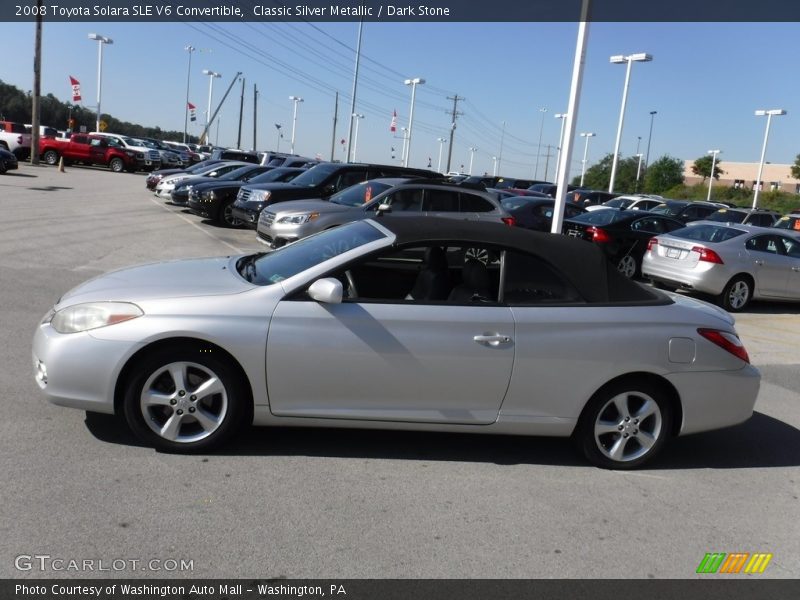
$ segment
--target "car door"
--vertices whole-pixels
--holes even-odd
[[[89,149],[89,160],[94,164],[104,164],[107,150],[109,144],[107,140],[100,138],[90,138]]]
[[[391,297],[376,295],[346,299],[338,304],[324,304],[311,300],[303,292],[278,302],[270,323],[266,355],[269,402],[272,413],[281,416],[429,423],[488,424],[496,421],[511,376],[514,354],[514,326],[510,309],[496,303],[460,304],[443,301],[407,301],[400,291]],[[375,279],[380,277],[382,257],[373,257],[347,269],[355,273],[369,272],[370,277],[363,279],[375,289],[388,288],[403,274],[385,270],[388,286],[375,286]],[[422,255],[418,252],[404,250],[397,259],[397,269],[415,269],[412,257]]]
[[[768,234],[760,234],[752,237],[745,242],[745,246],[748,256],[754,267],[755,283],[757,291],[762,295],[772,297],[785,297],[792,259],[781,254],[783,247],[780,236]]]
[[[777,236],[779,249],[783,249],[783,255],[782,259],[786,264],[788,269],[787,276],[785,297],[800,300],[800,240],[796,238],[791,238],[787,236]]]
[[[87,135],[75,135],[70,139],[72,156],[71,159],[77,162],[90,162],[90,141]]]

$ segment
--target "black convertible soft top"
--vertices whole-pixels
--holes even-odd
[[[447,218],[394,216],[390,215],[376,216],[373,220],[396,235],[395,246],[406,246],[430,242],[487,245],[499,248],[514,249],[537,256],[549,264],[569,281],[589,303],[671,303],[670,299],[665,295],[626,278],[608,261],[605,255],[595,244],[559,234],[543,233],[503,224]]]

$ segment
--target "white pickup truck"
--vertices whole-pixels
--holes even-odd
[[[7,121],[0,121],[0,147],[7,149],[11,152],[19,159],[25,159],[30,155],[31,145],[31,134],[27,132],[24,124]]]

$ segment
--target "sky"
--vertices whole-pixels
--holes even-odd
[[[210,79],[201,72],[207,68],[223,75],[214,81],[213,102],[215,107],[239,70],[246,83],[242,129],[242,148],[253,148],[253,83],[259,87],[257,149],[278,149],[277,123],[282,125],[281,151],[289,151],[292,123],[292,95],[304,98],[297,111],[295,152],[330,159],[333,134],[334,96],[340,92],[334,157],[345,159],[343,139],[347,138],[358,23],[44,23],[41,90],[67,102],[71,96],[70,75],[81,81],[84,107],[96,105],[97,75],[97,43],[86,38],[91,31],[114,39],[103,53],[102,109],[120,119],[169,130],[183,130],[187,75],[190,79],[190,101],[197,106],[197,122],[189,127],[190,133],[199,134],[205,119]],[[555,155],[545,147],[558,145],[560,122],[554,114],[566,112],[578,29],[577,23],[364,23],[356,112],[360,114],[356,160],[399,164],[402,144],[400,128],[407,126],[412,92],[403,79],[421,77],[427,83],[417,86],[409,166],[437,168],[440,148],[445,169],[448,147],[436,138],[449,138],[453,94],[461,97],[450,170],[468,170],[473,155],[473,173],[493,172],[493,157],[500,157],[500,175],[531,178],[554,179]],[[766,161],[791,164],[800,150],[797,133],[800,120],[800,85],[796,75],[799,23],[591,23],[576,131],[597,133],[589,142],[588,165],[613,151],[625,77],[625,65],[609,64],[610,55],[647,52],[654,61],[633,64],[621,148],[624,157],[646,152],[649,138],[651,161],[663,155],[692,160],[719,148],[721,162],[758,162],[767,118],[753,116],[756,109],[784,108],[789,114],[772,119]],[[32,89],[33,23],[2,23],[4,46],[13,49],[16,60],[3,60],[0,80],[26,90]],[[225,146],[236,146],[241,86],[237,81],[220,111],[219,124],[211,127],[211,140]],[[579,176],[585,140],[576,137],[570,174]],[[399,128],[394,138],[389,128],[395,109]],[[196,47],[189,70],[187,44]]]

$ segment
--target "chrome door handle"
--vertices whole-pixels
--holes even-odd
[[[755,260],[754,263],[759,266],[763,266],[764,262],[763,260]]]
[[[473,337],[473,340],[478,343],[487,344],[493,346],[497,346],[501,344],[506,344],[512,341],[509,336],[501,335],[477,335]]]
[[[796,272],[800,272],[800,267],[794,266],[796,267],[792,267],[792,271]]]

